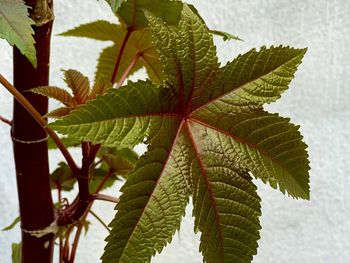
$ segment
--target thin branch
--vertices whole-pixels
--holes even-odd
[[[69,254],[70,250],[69,242],[70,236],[74,227],[72,224],[67,230],[66,233],[65,240],[63,248],[63,257],[62,255],[63,262],[68,262],[69,258]]]
[[[108,232],[112,232],[111,231],[107,224],[104,222],[103,221],[97,214],[90,209],[89,211],[91,214],[93,216],[103,225]]]
[[[119,202],[119,198],[116,198],[112,196],[101,194],[95,194],[91,196],[91,199],[94,200],[99,200],[106,201],[114,203],[118,203]]]
[[[127,31],[126,35],[125,35],[119,52],[117,57],[115,66],[113,72],[111,80],[111,83],[114,84],[119,68],[122,56],[124,52],[127,42],[130,37],[130,36],[133,31],[133,29],[132,28],[128,28]]]
[[[9,125],[10,126],[12,126],[12,121],[8,119],[7,119],[4,117],[0,115],[0,121],[5,123]]]
[[[142,56],[142,53],[137,53],[133,58],[131,62],[124,72],[123,73],[118,83],[117,87],[118,87],[122,86],[124,82],[128,76],[132,69]]]
[[[57,195],[58,201],[58,208],[61,209],[62,203],[62,195],[61,184],[58,182],[56,182],[57,191],[58,197]],[[59,263],[63,263],[63,239],[61,233],[59,236]]]
[[[75,236],[72,247],[70,256],[69,263],[73,263],[75,259],[76,252],[78,245],[79,241],[83,226],[82,224],[79,224],[77,227],[76,235]]]
[[[32,116],[35,120],[50,136],[56,144],[62,153],[74,174],[79,174],[80,170],[76,164],[74,160],[65,146],[54,131],[46,127],[47,123],[47,122],[41,115],[23,95],[9,82],[0,74],[0,82],[15,98]]]
[[[107,181],[114,173],[115,172],[111,169],[110,169],[107,174],[102,180],[98,186],[94,194],[98,194],[100,192]]]

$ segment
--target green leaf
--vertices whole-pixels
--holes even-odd
[[[19,216],[15,218],[11,224],[6,227],[1,230],[3,231],[8,231],[14,228],[20,221],[20,216]]]
[[[30,92],[51,98],[52,98],[62,103],[67,106],[72,106],[75,104],[74,99],[67,91],[61,88],[56,87],[52,86],[40,86],[42,87],[37,87],[30,90]]]
[[[260,199],[257,194],[255,185],[252,183],[250,175],[239,170],[232,161],[228,155],[223,152],[219,154],[213,149],[205,151],[197,149],[198,158],[202,168],[202,172],[193,179],[193,198],[195,222],[195,230],[200,230],[202,233],[200,247],[200,251],[203,253],[205,262],[251,262],[252,256],[256,254],[257,250],[257,240],[260,238],[259,233],[260,226],[259,222],[260,210]]]
[[[12,243],[12,263],[20,263],[21,261],[21,243]]]
[[[164,123],[149,147],[148,151],[139,161],[133,173],[129,174],[128,179],[126,183],[121,190],[123,194],[116,208],[118,211],[117,215],[110,225],[112,228],[110,235],[107,239],[108,243],[102,258],[103,262],[149,262],[150,257],[161,250],[171,239],[177,229],[179,229],[181,219],[184,214],[189,194],[187,185],[184,176],[189,173],[178,166],[185,151],[179,142],[186,140],[183,134],[177,133],[177,129],[180,125],[179,121],[170,122]]]
[[[72,29],[62,33],[58,35],[61,36],[65,36],[82,37],[103,41],[109,41],[118,42],[123,37],[122,33],[123,33],[119,26],[117,25],[104,20],[98,20],[93,22],[85,24],[80,25]]]
[[[98,156],[108,165],[109,169],[113,170],[116,174],[121,175],[125,175],[132,171],[134,169],[135,165],[139,158],[138,154],[134,151],[126,148],[119,150],[115,148],[112,148],[102,147],[100,151],[99,152]]]
[[[89,184],[89,192],[91,193],[95,193],[98,189],[100,184],[108,174],[109,172],[107,168],[107,170],[103,168],[96,168],[98,169],[94,169],[92,173],[91,171],[91,178]],[[113,185],[117,179],[116,175],[114,174],[112,174],[107,180],[104,184],[102,188],[99,190],[103,190],[113,186]]]
[[[217,30],[210,30],[210,34],[211,33],[218,36],[222,37],[224,41],[235,40],[239,41],[243,41],[242,39],[237,36],[231,34],[223,31]]]
[[[106,21],[101,20],[90,23],[81,25],[60,35],[65,36],[84,37],[97,40],[110,40],[114,42],[114,45],[103,49],[98,60],[97,70],[95,76],[95,80],[99,79],[108,82],[111,80],[115,65],[117,56],[121,48],[123,38],[127,32],[126,28],[121,25],[112,24]],[[131,75],[142,67],[145,67],[151,80],[157,83],[161,83],[164,77],[163,76],[162,67],[159,60],[159,57],[151,41],[151,35],[148,29],[145,29],[132,32],[125,48],[117,75],[115,80],[119,80],[128,67],[136,57],[139,58],[128,75]]]
[[[35,24],[33,20],[29,16],[28,12],[27,7],[22,0],[0,0],[0,38],[6,39],[9,44],[13,46],[14,45],[19,49],[22,54],[26,56],[35,68],[37,65],[36,51],[34,44],[35,42],[33,37],[34,31],[31,26]]]
[[[70,191],[74,188],[73,187],[76,182],[76,178],[67,164],[63,162],[60,162],[54,172],[51,174],[50,179],[51,188],[53,189],[57,189],[57,186],[60,185],[61,189],[64,191]]]
[[[275,102],[287,88],[304,56],[306,50],[286,47],[275,47],[252,50],[220,68],[210,31],[199,17],[185,5],[178,29],[174,30],[171,26],[148,12],[144,12],[149,20],[154,42],[163,64],[166,79],[163,85],[159,86],[146,82],[129,83],[124,87],[114,90],[79,108],[68,116],[48,126],[78,139],[115,147],[131,147],[140,142],[148,143],[148,150],[136,164],[135,171],[128,175],[112,226],[103,257],[103,262],[150,262],[152,256],[167,244],[178,227],[189,195],[193,195],[195,230],[201,231],[200,249],[206,262],[250,262],[256,253],[259,234],[260,199],[252,180],[253,175],[296,198],[309,199],[309,165],[306,147],[298,128],[286,119],[262,110],[263,104]]]
[[[164,20],[167,24],[172,25],[177,25],[180,19],[183,6],[183,4],[181,1],[173,0],[125,0],[119,7],[116,13],[117,15],[126,26],[135,30],[141,29],[147,27],[148,27],[148,21],[144,15],[144,11],[146,10],[151,12],[158,17]]]
[[[136,83],[129,83],[128,85],[117,90],[112,89],[107,92],[107,96],[99,96],[94,100],[80,107],[75,114],[70,115],[47,126],[64,134],[69,134],[74,138],[89,141],[94,141],[96,144],[101,143],[106,146],[110,147],[127,148],[132,148],[143,141],[146,134],[152,134],[159,130],[163,122],[167,119],[171,120],[176,118],[174,112],[176,108],[173,101],[175,99],[165,93],[168,88],[160,88],[148,81],[140,81]],[[103,109],[103,111],[96,112],[96,109]],[[159,112],[164,112],[167,114],[159,114]]]
[[[118,11],[116,10],[118,10],[120,6],[125,0],[106,0],[106,2],[110,5],[112,10],[114,13]]]
[[[78,71],[70,69],[68,70],[63,70],[64,74],[64,80],[68,86],[72,91],[75,99],[77,100],[78,104],[82,104],[86,102],[89,96],[90,90],[90,84],[88,78]]]
[[[220,75],[216,80],[215,84],[218,88],[214,90],[206,89],[201,90],[198,94],[194,94],[194,98],[192,108],[194,110],[199,107],[201,111],[205,111],[208,114],[219,112],[222,107],[228,107],[229,110],[234,112],[239,111],[246,111],[252,109],[260,108],[263,104],[273,102],[280,98],[281,94],[287,89],[289,84],[293,78],[298,66],[307,50],[305,49],[297,49],[279,46],[270,48],[262,47],[260,51],[253,49],[245,54],[238,57],[221,69]]]
[[[308,172],[309,168],[306,151],[307,145],[302,141],[302,137],[298,130],[299,126],[292,125],[288,119],[280,117],[276,114],[271,114],[261,110],[257,110],[250,113],[245,113],[233,116],[224,116],[223,113],[220,117],[212,118],[196,115],[192,117],[196,120],[191,123],[192,128],[199,137],[207,137],[206,142],[201,142],[197,144],[207,148],[206,143],[211,144],[215,144],[230,145],[230,149],[223,149],[231,152],[239,162],[241,167],[249,170],[257,177],[270,183],[272,187],[280,189],[284,193],[286,190],[291,196],[305,199],[309,199],[309,181]]]

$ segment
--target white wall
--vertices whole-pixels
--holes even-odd
[[[277,111],[286,116],[290,116],[293,122],[301,125],[305,140],[309,145],[309,151],[311,162],[311,202],[293,200],[258,182],[259,192],[262,198],[262,237],[259,243],[258,255],[253,260],[257,263],[287,262],[292,263],[313,263],[317,262],[334,263],[349,263],[350,249],[350,149],[349,145],[350,121],[350,1],[346,0],[265,0],[261,1],[231,0],[203,1],[194,0],[190,2],[195,4],[211,28],[221,29],[239,35],[245,42],[218,43],[218,49],[221,59],[225,61],[252,47],[275,44],[288,44],[298,47],[309,47],[309,50],[289,90],[280,101],[269,107],[270,111]],[[51,84],[62,85],[60,68],[71,68],[78,69],[92,78],[96,59],[101,48],[108,44],[84,40],[53,36]],[[5,125],[0,125],[0,229],[8,223],[18,214],[14,168],[8,129]],[[54,33],[58,33],[70,28],[74,25],[99,19],[114,20],[104,1],[87,0],[83,1],[74,0],[62,1],[57,0]],[[184,219],[181,232],[174,237],[174,242],[164,249],[164,254],[156,256],[153,262],[202,262],[198,250],[198,236],[192,234],[193,223],[188,209],[188,216]],[[89,234],[81,243],[77,262],[97,262],[104,244],[105,230],[94,222]],[[0,232],[0,262],[10,262],[10,244],[19,240],[18,228],[10,232]],[[11,80],[11,50],[4,41],[0,41],[0,72]],[[0,115],[11,116],[12,99],[7,92],[0,88]],[[113,215],[113,206],[106,204],[97,204],[94,209],[109,220]],[[51,160],[52,166],[61,156],[55,152]],[[116,187],[108,192],[117,195]]]

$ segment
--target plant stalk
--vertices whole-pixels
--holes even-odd
[[[54,233],[50,233],[39,238],[30,234],[30,231],[39,231],[48,227],[54,220],[54,210],[51,193],[49,178],[48,152],[47,145],[47,133],[18,101],[14,99],[13,114],[13,121],[11,133],[13,141],[13,146],[20,211],[22,234],[22,238],[21,263],[28,263],[36,262],[45,263],[51,263],[53,258]],[[50,42],[52,26],[52,20],[42,25],[33,27],[35,33],[34,37],[36,45],[37,58],[38,64],[36,68],[27,60],[15,46],[13,52],[13,63],[14,85],[18,90],[38,112],[40,116],[46,114],[48,109],[48,100],[47,98],[26,92],[28,90],[37,86],[44,86],[49,84]],[[24,2],[31,7],[30,11],[33,15],[37,1],[27,1]],[[50,9],[52,4],[50,0]]]
[[[4,77],[0,73],[0,82],[14,97],[22,106],[42,128],[43,128],[56,144],[59,149],[62,153],[71,169],[75,174],[79,173],[79,169],[74,160],[67,149],[58,136],[54,131],[46,127],[47,122],[36,109],[21,92],[20,92]],[[14,121],[11,121],[11,125],[12,123]]]

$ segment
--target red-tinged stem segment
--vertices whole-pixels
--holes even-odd
[[[111,83],[114,84],[116,79],[117,74],[118,72],[122,57],[123,54],[127,43],[130,37],[133,30],[132,28],[128,28],[123,40],[122,44],[117,57],[115,66],[113,72],[111,80]]]
[[[94,200],[99,200],[106,201],[114,203],[118,203],[119,201],[119,199],[112,196],[101,194],[95,194],[90,197]]]
[[[69,261],[68,263],[74,263],[76,252],[78,245],[79,241],[83,226],[84,225],[80,224],[77,227],[76,233],[72,246],[72,248]]]
[[[134,57],[129,65],[123,73],[118,83],[118,87],[122,86],[132,69],[142,56],[142,53],[137,53]]]
[[[90,201],[87,208],[86,207],[86,211],[84,214],[81,218],[81,220],[84,220],[86,217],[89,211],[91,211],[91,208],[93,204],[94,200],[93,196],[96,196],[101,190],[107,181],[113,174],[114,173],[113,170],[110,170],[100,183],[97,188],[94,194],[90,200]],[[81,221],[79,225],[78,225],[76,234],[73,242],[71,255],[70,259],[71,259],[70,263],[73,263],[74,261],[76,251],[79,240],[80,239],[81,231],[80,229],[82,228],[82,224]],[[96,147],[92,146],[93,149],[91,150],[92,152],[96,151],[97,153]]]
[[[7,119],[8,118],[2,117],[0,114],[0,121],[9,125],[10,126],[12,126],[12,121]]]
[[[29,231],[37,231],[47,228],[54,220],[54,210],[49,179],[48,151],[47,142],[47,133],[37,122],[22,104],[14,99],[12,134],[18,193],[21,220],[22,236],[21,263],[28,263],[36,262],[45,263],[52,263],[53,255],[54,234],[50,233],[40,238],[31,235]],[[34,37],[36,45],[37,59],[37,68],[35,69],[29,61],[21,53],[17,48],[14,48],[13,55],[14,65],[13,63],[14,84],[20,93],[22,93],[31,105],[38,111],[40,116],[46,114],[48,109],[48,98],[23,91],[39,86],[44,86],[49,84],[50,42],[52,26],[52,20],[40,26],[34,26]],[[30,11],[33,15],[37,1],[32,0],[28,0],[24,2],[31,7]],[[49,9],[51,10],[52,1],[50,1]]]

